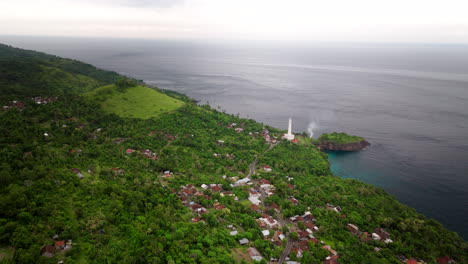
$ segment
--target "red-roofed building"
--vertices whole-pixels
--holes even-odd
[[[265,179],[261,179],[259,183],[262,185],[264,184],[268,184],[269,186],[270,182],[269,181]]]
[[[451,258],[447,256],[444,256],[436,259],[437,263],[442,264],[451,264],[456,262]]]
[[[57,248],[61,248],[65,247],[65,241],[63,240],[59,240],[61,241],[56,241],[55,243],[55,247]]]
[[[254,204],[252,204],[250,208],[255,211],[258,211],[260,208],[258,205]]]
[[[126,152],[126,154],[131,154],[136,150],[131,149],[127,149]]]
[[[264,165],[262,166],[264,171],[267,172],[271,172],[272,170],[270,166]]]
[[[409,264],[418,264],[418,261],[412,258],[408,260],[404,263]]]
[[[280,208],[278,204],[274,203],[271,203],[270,206],[271,208],[278,212],[280,212]]]
[[[218,205],[214,207],[216,208],[214,209],[219,210],[223,209],[226,207],[223,205]]]
[[[222,191],[222,188],[218,185],[214,186],[210,189],[214,192],[218,192]]]
[[[295,205],[297,205],[299,203],[297,199],[293,197],[288,199],[290,201]]]
[[[42,256],[47,257],[53,257],[55,252],[55,247],[50,245],[45,245],[47,246],[42,247],[40,252]]]

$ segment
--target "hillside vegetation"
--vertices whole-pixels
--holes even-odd
[[[115,85],[106,85],[84,94],[77,92],[85,89],[80,86],[64,93],[54,89],[53,100],[33,101],[22,85],[18,86],[21,91],[1,99],[7,107],[0,111],[0,255],[2,263],[133,263],[253,263],[256,259],[263,263],[276,259],[282,261],[287,257],[302,263],[400,263],[405,259],[420,259],[432,264],[440,257],[452,258],[459,263],[468,263],[468,245],[458,235],[396,200],[381,189],[355,180],[344,180],[332,175],[326,155],[307,139],[302,139],[296,144],[280,139],[284,132],[252,120],[216,111],[208,105],[198,106],[183,96],[149,88],[119,76]],[[37,54],[29,51],[23,55],[28,58]],[[14,56],[22,58],[21,51]],[[98,83],[103,81],[89,77]]]
[[[40,96],[71,94],[84,92],[108,84],[114,83],[121,76],[114,72],[98,69],[92,65],[39,52],[20,49],[5,45],[0,44],[0,96],[22,95],[23,96]]]
[[[146,119],[160,115],[161,113],[173,111],[182,106],[184,102],[157,91],[148,87],[140,86],[134,86],[123,89],[119,89],[116,85],[109,85],[94,90],[86,94],[87,97],[92,99],[100,105],[104,111],[115,114],[122,117],[129,117]]]

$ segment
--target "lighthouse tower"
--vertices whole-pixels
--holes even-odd
[[[283,136],[286,139],[291,141],[292,140],[295,138],[294,133],[293,135],[291,131],[292,129],[292,119],[290,118],[289,117],[288,133]]]

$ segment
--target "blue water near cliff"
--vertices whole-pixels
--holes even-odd
[[[446,227],[468,238],[468,45],[396,44],[349,44],[317,43],[313,44],[261,43],[213,43],[169,41],[61,38],[31,38],[2,36],[0,42],[85,61],[97,66],[132,76],[163,88],[175,90],[235,114],[252,118],[277,127],[286,128],[288,116],[292,116],[294,131],[299,132],[315,126],[314,137],[324,132],[341,131],[366,137],[373,145],[358,153],[329,153],[333,172],[340,177],[357,179],[383,188],[402,202],[415,208],[420,212],[443,223]]]

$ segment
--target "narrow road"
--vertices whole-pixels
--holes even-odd
[[[277,263],[281,264],[285,261],[290,252],[292,248],[293,244],[292,240],[289,238],[288,237],[288,242],[279,259],[279,262]]]
[[[256,157],[254,161],[249,165],[249,175],[248,173],[247,178],[249,178],[255,173],[255,169],[258,161],[258,157]]]

